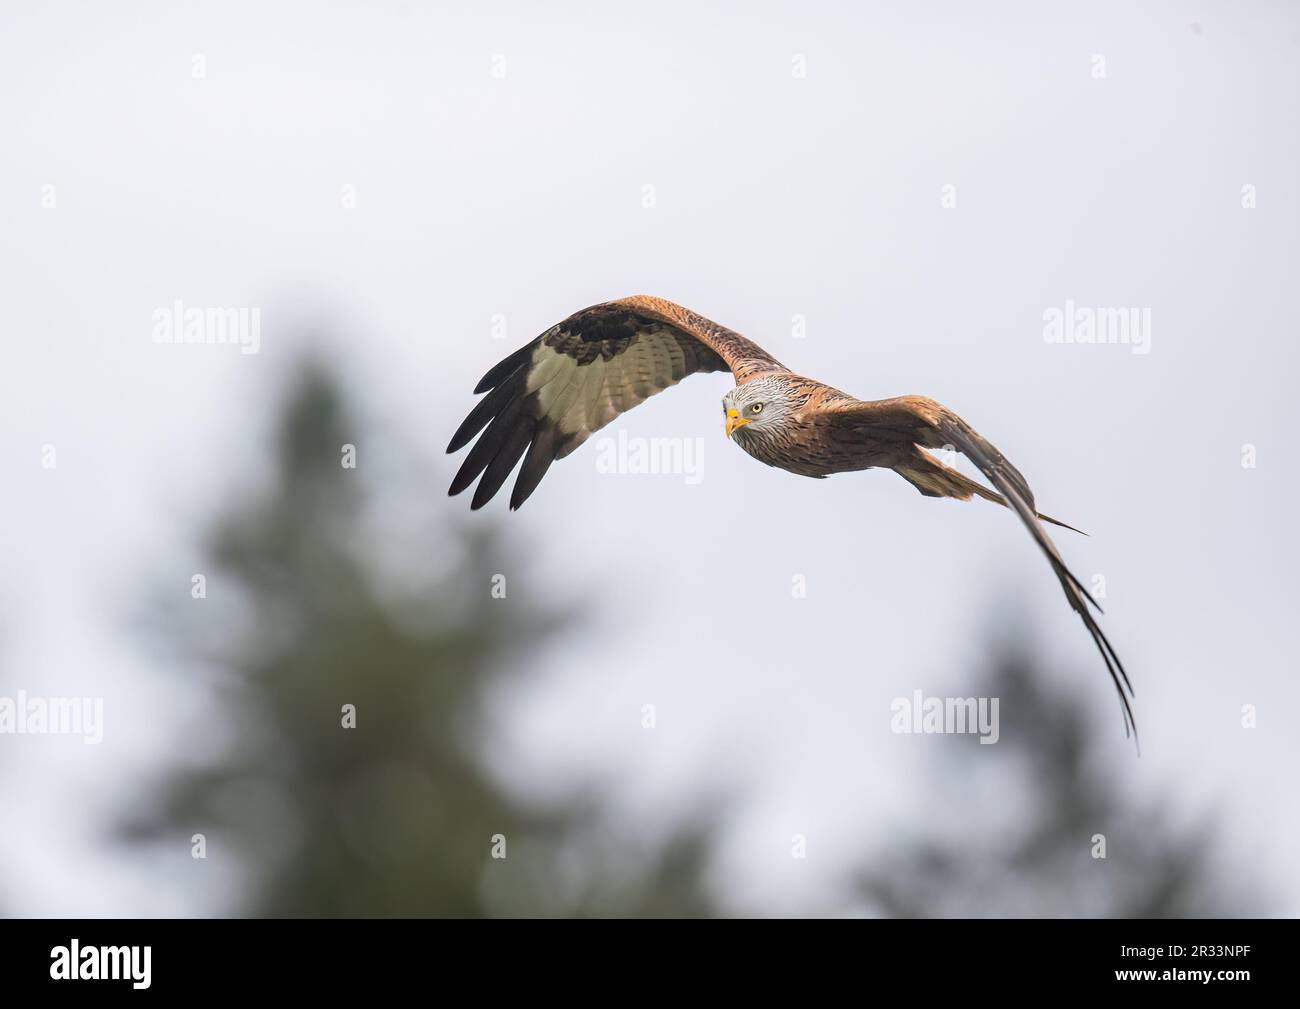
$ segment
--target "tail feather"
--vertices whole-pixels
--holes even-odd
[[[915,454],[903,464],[895,466],[894,470],[926,496],[951,498],[966,501],[976,496],[1004,507],[1010,507],[1004,497],[974,481],[917,447]],[[1037,517],[1043,521],[1085,535],[1083,531],[1050,516],[1036,512]]]

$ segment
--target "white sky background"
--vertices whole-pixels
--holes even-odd
[[[264,431],[306,320],[328,319],[355,390],[383,423],[418,437],[437,471],[428,506],[435,517],[467,512],[468,496],[448,500],[445,443],[489,365],[579,306],[640,291],[668,296],[753,337],[792,367],[865,398],[924,392],[956,408],[1026,473],[1044,509],[1092,533],[1056,537],[1079,575],[1107,577],[1106,628],[1134,676],[1144,755],[1130,760],[1112,690],[1090,642],[1022,528],[999,508],[927,500],[888,472],[806,481],[757,465],[723,440],[719,404],[726,376],[697,377],[629,414],[608,433],[705,438],[704,478],[599,475],[592,445],[555,467],[522,512],[503,517],[509,487],[488,509],[512,528],[534,590],[592,600],[601,613],[503,705],[498,762],[529,793],[591,773],[614,782],[631,822],[660,830],[717,782],[741,785],[750,799],[731,823],[721,887],[741,905],[765,911],[819,908],[837,868],[930,816],[924,788],[932,741],[888,732],[889,701],[914,691],[967,694],[996,622],[1025,627],[1113,731],[1134,791],[1210,812],[1286,913],[1300,913],[1296,589],[1296,267],[1300,260],[1300,9],[1283,3],[1110,5],[764,4],[547,5],[263,4],[10,5],[0,40],[0,311],[0,447],[7,477],[0,541],[0,661],[6,691],[104,695],[109,713],[104,744],[0,736],[0,893],[12,913],[191,914],[227,907],[216,865],[207,891],[107,849],[103,818],[179,751],[204,711],[179,672],[142,647],[128,615],[169,565],[188,594],[194,536],[265,457]],[[262,306],[262,353],[152,344],[151,312],[179,297],[191,304]],[[1150,307],[1152,351],[1045,344],[1043,310],[1065,304]],[[968,811],[972,831],[1006,813],[1006,798]],[[808,835],[809,859],[790,859],[791,834]],[[640,729],[641,704],[657,704],[659,729]],[[1258,705],[1259,729],[1239,728],[1242,704]],[[57,445],[58,470],[40,468],[42,444]],[[792,575],[808,577],[808,599],[791,600]],[[491,339],[493,315],[507,317],[508,340]],[[1258,468],[1241,467],[1245,443],[1257,445]],[[958,207],[940,208],[943,185],[956,186]],[[192,54],[206,56],[207,78],[191,77]],[[40,206],[45,184],[57,186],[57,209]],[[340,186],[351,184],[358,207],[340,208]],[[1242,209],[1244,184],[1256,186],[1258,208]]]

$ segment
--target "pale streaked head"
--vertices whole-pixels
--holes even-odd
[[[784,383],[770,379],[757,379],[729,390],[722,399],[725,421],[725,432],[728,438],[745,429],[745,436],[759,433],[764,429],[778,426],[786,420],[791,411],[793,404],[789,402],[789,390]]]

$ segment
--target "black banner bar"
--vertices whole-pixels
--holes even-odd
[[[654,987],[664,975],[701,972],[704,976],[745,975],[750,977],[855,974],[860,985],[925,992],[1063,992],[1162,988],[1178,994],[1201,989],[1219,996],[1293,986],[1296,925],[1293,921],[1179,921],[1173,922],[989,921],[461,921],[439,919],[393,921],[185,920],[13,920],[1,922],[0,969],[8,992],[43,996],[72,993],[91,998],[115,989],[133,996],[228,995],[291,991],[296,995],[401,992],[416,980],[434,993],[478,987],[487,996],[514,981],[566,978],[565,987],[596,986],[600,971],[627,971]]]

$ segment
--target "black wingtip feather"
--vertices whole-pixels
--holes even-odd
[[[1085,623],[1103,658],[1120,700],[1126,736],[1133,738],[1139,757],[1141,752],[1135,717],[1129,698],[1135,696],[1127,675],[1117,655],[1102,631],[1092,622],[1085,619]],[[1126,685],[1128,689],[1128,693],[1123,689]],[[1121,677],[1124,683],[1121,687]]]
[[[1068,568],[1041,526],[1036,526],[1035,519],[1044,519],[1055,524],[1065,525],[1037,514],[1032,495],[1023,476],[998,450],[955,415],[950,414],[939,422],[937,428],[942,436],[947,437],[974,463],[1004,496],[1037,540],[1052,566],[1072,606],[1080,616],[1102,656],[1109,675],[1120,697],[1126,737],[1132,736],[1140,754],[1136,722],[1130,701],[1135,695],[1129,677],[1113,647],[1089,611],[1090,606],[1103,613],[1101,605]]]
[[[455,495],[467,488],[493,461],[510,439],[522,410],[521,401],[515,400],[510,403],[491,422],[467,455],[451,486],[451,494]]]
[[[1104,615],[1104,610],[1092,593],[1088,592],[1075,575],[1061,562],[1060,569],[1083,598],[1100,613]],[[1054,560],[1054,567],[1057,565]]]
[[[480,394],[497,386],[510,377],[515,370],[530,363],[532,358],[533,352],[543,337],[538,338],[511,354],[495,365],[481,378],[474,390],[474,394]]]
[[[510,511],[518,510],[527,499],[534,492],[557,455],[556,448],[558,439],[557,430],[552,423],[541,427],[529,448],[512,491],[510,502]]]
[[[521,364],[485,396],[471,411],[453,435],[446,452],[453,453],[468,444],[478,432],[497,416],[510,406],[511,401],[521,396],[526,386],[527,376],[527,367]]]
[[[536,431],[536,421],[531,418],[521,418],[519,422],[509,431],[500,449],[487,467],[475,491],[471,504],[471,510],[478,510],[496,495],[533,439]]]

